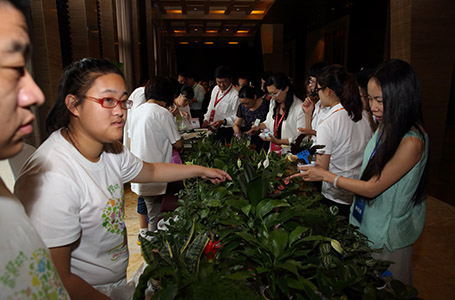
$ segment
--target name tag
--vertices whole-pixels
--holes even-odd
[[[362,223],[363,216],[365,205],[365,200],[358,196],[355,196],[355,199],[352,216],[360,223]]]
[[[214,121],[215,111],[216,110],[212,110],[210,115],[209,122],[210,123],[212,123]]]

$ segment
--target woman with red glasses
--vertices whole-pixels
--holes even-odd
[[[51,135],[37,150],[24,166],[15,187],[15,192],[24,205],[27,213],[45,243],[49,248],[58,272],[72,299],[110,299],[103,292],[107,294],[115,288],[125,285],[129,253],[124,218],[124,183],[131,181],[138,182],[165,182],[200,176],[217,183],[230,178],[228,174],[220,170],[206,168],[202,167],[160,163],[146,163],[134,156],[120,143],[126,118],[127,110],[133,104],[128,99],[123,75],[112,63],[103,60],[87,58],[73,63],[66,68],[60,80],[58,98],[47,119],[47,128]]]

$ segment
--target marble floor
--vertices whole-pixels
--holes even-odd
[[[454,299],[455,291],[455,207],[430,196],[429,195],[427,203],[427,214],[425,226],[423,233],[419,240],[415,243],[413,260],[414,266],[414,286],[418,289],[420,298],[429,300]],[[139,230],[137,213],[136,212],[136,196],[126,186],[125,199],[125,220],[128,231],[128,239],[130,254],[130,260],[128,268],[128,278],[130,278],[143,263],[143,260],[140,253],[140,246],[136,244],[137,235]]]

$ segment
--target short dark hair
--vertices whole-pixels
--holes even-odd
[[[181,89],[180,94],[184,96],[189,99],[193,99],[194,97],[194,91],[192,87],[185,85],[183,85]]]
[[[85,58],[72,63],[65,68],[61,76],[58,87],[57,99],[46,120],[46,129],[48,133],[50,133],[60,128],[68,126],[71,114],[66,105],[65,99],[67,95],[74,95],[77,99],[76,105],[79,105],[83,100],[86,93],[92,86],[98,77],[111,73],[120,75],[124,79],[123,73],[111,62],[103,59],[93,58]]]
[[[217,67],[215,71],[215,78],[227,78],[231,79],[232,78],[232,74],[230,69],[228,66],[222,65],[218,67]]]
[[[261,95],[260,91],[250,86],[244,86],[239,90],[238,97],[239,98],[243,98],[254,99],[255,96],[259,98]]]
[[[175,94],[174,93],[174,86],[172,82],[169,77],[163,76],[157,76],[148,80],[145,87],[145,96],[147,100],[152,99],[158,101],[162,101],[166,103],[166,106],[169,106],[173,104]]]

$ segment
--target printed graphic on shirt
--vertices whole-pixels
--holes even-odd
[[[112,196],[108,200],[102,213],[103,225],[107,230],[109,232],[116,234],[125,234],[124,211],[124,189],[117,184],[108,186],[108,190]]]
[[[33,252],[31,256],[27,258],[23,251],[19,251],[17,257],[6,264],[4,272],[0,277],[0,284],[3,285],[2,290],[6,292],[8,288],[15,292],[7,299],[68,299],[67,294],[63,287],[63,285],[58,276],[55,268],[48,253],[45,249],[39,248]]]
[[[125,255],[128,257],[129,255],[126,238],[125,241],[122,243],[113,248],[108,251],[108,254],[111,255],[111,261],[115,261]]]

